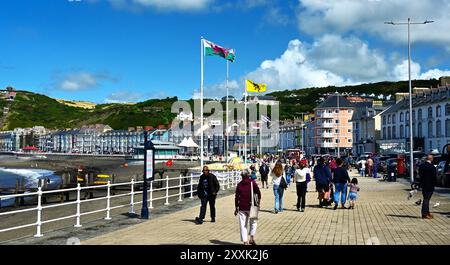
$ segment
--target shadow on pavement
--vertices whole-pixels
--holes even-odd
[[[218,240],[210,240],[210,243],[217,245],[242,245],[240,244],[236,244],[238,243],[224,241]]]
[[[447,217],[448,218],[450,218],[450,212],[434,212],[437,214],[443,215]]]
[[[385,216],[391,217],[395,217],[406,218],[410,218],[421,219],[421,217],[420,216],[404,215],[403,215],[388,214]]]
[[[193,219],[184,219],[180,221],[186,222],[190,222],[195,224],[195,220]]]

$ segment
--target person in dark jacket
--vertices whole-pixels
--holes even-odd
[[[270,170],[270,169],[266,163],[266,162],[263,161],[261,167],[260,165],[259,171],[261,176],[262,188],[264,188],[264,182],[266,185],[267,190],[268,188],[268,177]]]
[[[197,188],[197,194],[201,201],[200,216],[195,218],[196,224],[202,224],[206,214],[206,207],[209,202],[210,208],[211,222],[215,222],[216,213],[215,204],[217,194],[220,189],[220,185],[218,180],[216,176],[209,172],[209,168],[205,165],[203,168],[203,173],[200,177],[199,182]]]
[[[432,163],[433,159],[434,159],[433,155],[428,155],[426,162],[422,163],[419,168],[420,183],[420,187],[422,188],[423,199],[421,212],[422,218],[427,219],[432,219],[433,217],[429,211],[429,202],[433,194],[435,186],[437,172],[435,167]]]
[[[254,238],[256,231],[257,223],[256,219],[249,219],[252,196],[251,198],[251,188],[253,185],[253,192],[254,196],[256,195],[257,199],[253,198],[254,200],[254,205],[261,205],[261,193],[256,181],[250,178],[250,172],[247,170],[245,170],[242,175],[242,180],[238,184],[236,188],[235,199],[235,210],[234,215],[239,215],[239,219],[241,240],[245,245],[256,245]],[[250,231],[249,231],[247,229],[247,225],[249,222]],[[250,241],[248,239],[248,233],[250,232]]]
[[[341,198],[341,208],[345,210],[345,205],[347,194],[347,185],[350,181],[350,179],[347,170],[343,165],[343,161],[339,158],[337,158],[336,161],[338,167],[335,169],[333,178],[333,182],[335,187],[334,196],[334,210],[336,210],[338,206],[339,200],[339,195]]]
[[[329,167],[325,165],[324,160],[321,156],[317,161],[317,165],[314,167],[313,174],[315,179],[316,185],[316,189],[319,194],[318,196],[319,202],[319,207],[323,207],[325,204],[327,199],[326,196],[330,189],[329,188],[331,180],[332,175]]]

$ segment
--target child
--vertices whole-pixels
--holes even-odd
[[[348,195],[348,200],[349,198],[350,205],[349,209],[354,209],[355,202],[357,199],[357,193],[360,189],[358,186],[358,182],[357,178],[353,178],[351,181],[350,186],[350,191]]]

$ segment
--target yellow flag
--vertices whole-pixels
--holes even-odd
[[[267,88],[267,85],[265,84],[257,84],[249,80],[246,80],[246,88],[247,92],[260,93],[265,92]]]

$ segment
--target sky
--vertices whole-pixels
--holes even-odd
[[[200,41],[202,37],[221,46],[236,50],[236,61],[230,64],[229,85],[230,94],[239,97],[243,95],[245,79],[267,84],[268,91],[337,85],[343,85],[408,79],[407,48],[407,26],[385,25],[384,21],[405,22],[411,16],[412,22],[435,21],[430,24],[411,25],[412,57],[412,79],[430,79],[450,74],[450,35],[446,33],[450,28],[450,0],[411,1],[405,0],[238,0],[232,1],[204,0],[4,0],[0,3],[0,89],[8,86],[69,100],[83,100],[97,103],[136,102],[154,98],[176,97],[183,99],[198,97],[200,85]],[[226,95],[226,61],[221,57],[209,56],[204,59],[205,97],[220,98]]]

